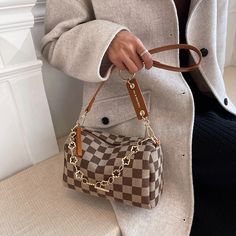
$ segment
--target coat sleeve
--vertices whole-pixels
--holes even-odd
[[[41,41],[40,47],[42,56],[54,67],[62,71],[69,76],[88,82],[99,82],[108,79],[112,69],[114,66],[109,60],[106,55],[106,51],[116,34],[122,30],[130,31],[127,27],[111,21],[99,19],[96,19],[95,17],[91,0],[47,0],[46,5],[46,10],[44,28],[44,35]]]
[[[228,8],[228,0],[217,0],[217,33],[216,37],[217,43],[217,58],[220,69],[222,73],[222,75],[224,71],[226,47],[227,30],[227,26]]]

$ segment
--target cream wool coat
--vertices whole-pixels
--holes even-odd
[[[105,60],[102,61],[105,52],[112,40],[119,31],[123,29],[129,30],[142,40],[147,49],[165,45],[178,43],[179,34],[177,13],[173,0],[52,0],[48,0],[45,23],[45,35],[42,40],[41,50],[43,55],[49,62],[53,66],[73,77],[84,81],[83,106],[87,104],[101,81],[107,80],[99,94],[86,120],[85,125],[119,134],[134,136],[145,136],[145,131],[143,123],[137,119],[124,83],[119,76],[118,70],[112,65],[107,72],[102,70]],[[149,70],[142,70],[135,75],[143,91],[150,114],[149,118],[156,135],[161,139],[164,156],[164,175],[165,181],[164,190],[160,203],[152,210],[129,206],[116,202],[111,202],[119,224],[122,234],[126,236],[141,235],[173,236],[171,235],[185,236],[189,235],[193,219],[194,205],[192,174],[192,136],[194,117],[194,103],[191,91],[181,74],[177,72],[171,72],[153,67]],[[192,0],[189,15],[186,32],[187,42],[199,48],[208,48],[209,54],[202,61],[200,68],[192,74],[201,90],[218,100],[222,107],[236,116],[236,109],[226,93],[222,75],[224,62],[226,27],[226,18],[227,0]],[[153,55],[153,59],[174,65],[179,66],[178,51],[174,50],[170,52]],[[110,122],[106,125],[101,122],[102,117],[108,117]],[[191,57],[196,60],[194,52]]]

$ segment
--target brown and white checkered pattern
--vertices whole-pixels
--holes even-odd
[[[111,191],[107,192],[96,189],[93,185],[88,185],[74,178],[75,168],[69,161],[71,155],[68,151],[68,138],[64,145],[64,162],[63,185],[77,191],[87,193],[94,196],[115,200],[129,205],[146,208],[154,208],[157,204],[163,191],[163,186],[164,182],[163,177],[163,154],[160,146],[155,147],[150,139],[138,148],[141,149],[132,156],[129,165],[124,166],[124,168],[119,178],[115,178],[114,183],[104,186]],[[137,141],[143,138],[141,138],[110,134],[103,131],[85,129],[81,131],[82,138],[82,157],[78,157],[78,161],[76,164],[83,173],[88,178],[89,182],[96,183],[97,181],[106,180],[111,176],[112,171],[121,165],[121,159],[130,152],[132,145],[136,145]]]

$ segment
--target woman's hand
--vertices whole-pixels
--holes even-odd
[[[143,44],[140,39],[130,32],[126,30],[121,30],[115,37],[112,41],[108,49],[107,50],[107,55],[110,61],[117,67],[122,70],[126,69],[132,74],[137,72],[142,69],[145,64],[145,69],[150,69],[153,65],[153,61],[150,53],[149,52],[145,53],[142,57],[140,57],[140,53],[141,53],[145,50],[145,46]]]

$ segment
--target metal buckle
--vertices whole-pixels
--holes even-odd
[[[122,74],[122,70],[119,70],[120,77],[123,79],[121,80],[128,81],[134,78],[134,77],[136,73],[131,74],[131,76],[129,77],[124,77]]]

